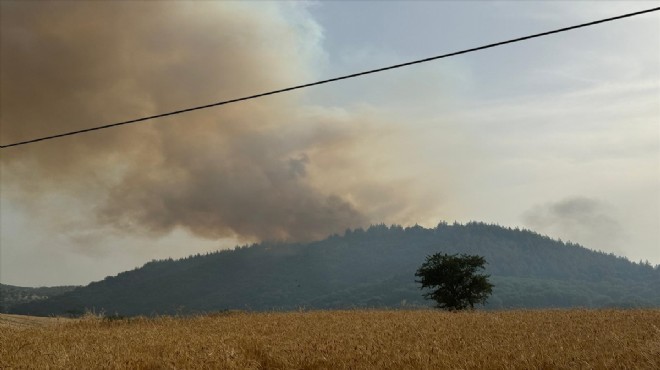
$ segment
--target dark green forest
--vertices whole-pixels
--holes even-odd
[[[456,224],[441,223],[436,228],[408,227],[377,225],[367,229],[347,230],[343,236],[333,235],[324,240],[310,243],[263,243],[174,260],[170,259],[150,262],[141,267],[50,298],[16,305],[9,309],[14,313],[41,315],[76,315],[88,310],[114,315],[190,314],[232,309],[245,310],[277,310],[308,309],[429,307],[434,303],[424,300],[414,275],[427,256],[438,252],[474,254],[484,256],[487,262],[486,271],[495,287],[485,309],[589,307],[660,307],[660,266],[654,267],[647,263],[634,263],[624,258],[587,249],[578,245],[555,240],[527,230],[513,229],[480,223]]]
[[[66,286],[44,287],[35,287],[37,288],[15,286],[3,284],[0,284],[0,314],[8,311],[10,307],[15,305],[49,298],[75,289],[78,286]]]

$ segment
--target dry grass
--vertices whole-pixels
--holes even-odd
[[[62,321],[41,325],[3,325],[0,319],[0,368],[185,368],[268,369],[365,368],[389,369],[420,368],[521,368],[527,369],[584,368],[660,368],[660,310],[545,310],[541,311],[516,311],[449,313],[434,311],[321,311],[278,313],[233,313],[184,318],[167,317],[112,320],[90,317],[74,321]]]
[[[59,323],[69,322],[73,321],[71,319],[63,318],[41,317],[30,316],[16,315],[4,314],[0,314],[0,331],[8,327],[17,328],[26,328],[41,327],[55,325]]]

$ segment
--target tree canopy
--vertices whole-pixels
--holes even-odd
[[[484,269],[485,258],[477,255],[458,254],[452,255],[441,253],[437,253],[428,257],[414,275],[421,279],[415,281],[422,284],[421,289],[428,288],[434,289],[424,294],[424,298],[435,300],[438,308],[450,310],[463,310],[469,307],[473,309],[475,304],[484,304],[492,292],[493,285],[488,280],[489,275],[478,274],[477,270]]]

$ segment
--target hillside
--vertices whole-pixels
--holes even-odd
[[[321,241],[303,244],[264,243],[177,260],[152,261],[139,268],[48,299],[15,306],[10,312],[35,315],[80,314],[87,308],[122,315],[205,312],[229,309],[268,310],[287,310],[301,308],[332,308],[428,306],[414,280],[414,273],[427,255],[438,252],[479,254],[485,256],[495,289],[488,308],[595,307],[660,307],[660,269],[649,265],[632,263],[626,259],[590,250],[577,245],[553,240],[530,231],[476,223],[448,225],[443,223],[434,229],[390,227],[379,225],[347,232],[342,236],[335,235]]]
[[[15,305],[44,299],[58,295],[75,289],[78,286],[65,286],[43,287],[31,288],[33,287],[22,287],[3,284],[0,284],[0,313],[7,312],[11,307]]]

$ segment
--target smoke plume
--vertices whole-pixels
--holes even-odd
[[[533,207],[522,216],[525,224],[534,230],[567,240],[580,243],[592,248],[622,254],[621,243],[625,240],[623,228],[614,216],[614,210],[606,204],[598,200],[584,197],[572,197],[557,202]]]
[[[376,209],[387,208],[391,216],[401,209],[387,205],[399,202],[381,185],[377,190],[388,203],[364,203],[358,194],[368,194],[369,180],[351,194],[333,183],[354,181],[335,177],[317,165],[323,163],[361,172],[350,153],[368,133],[374,119],[371,115],[303,106],[301,93],[292,93],[144,123],[2,150],[3,192],[39,213],[51,199],[73,199],[84,207],[61,210],[52,222],[78,212],[88,216],[92,224],[160,236],[180,227],[205,238],[235,237],[241,239],[309,240],[369,223]],[[2,85],[1,142],[7,143],[189,107],[308,81],[314,74],[314,62],[323,56],[317,47],[321,36],[315,24],[291,18],[274,5],[260,2],[259,7],[232,2],[2,2]]]

